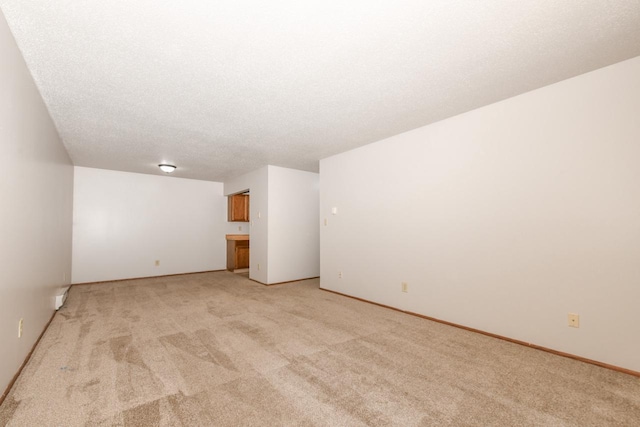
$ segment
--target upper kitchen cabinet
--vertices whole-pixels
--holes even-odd
[[[249,222],[249,194],[239,194],[228,196],[228,221],[233,222]]]

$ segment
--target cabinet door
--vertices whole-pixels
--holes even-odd
[[[249,247],[247,246],[237,246],[236,249],[236,268],[238,269],[245,268],[249,268]]]
[[[228,221],[239,222],[249,222],[249,196],[247,195],[240,194],[238,195],[229,196],[228,201]]]

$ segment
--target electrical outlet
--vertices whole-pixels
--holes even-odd
[[[260,270],[261,268],[259,262],[257,265],[257,270]]]
[[[18,338],[21,338],[23,333],[23,319],[22,317],[19,321],[18,330]]]
[[[338,278],[342,279],[343,278],[343,274],[342,271],[339,271],[338,274]]]
[[[568,326],[570,327],[579,328],[580,326],[580,322],[579,315],[574,313],[569,313],[568,316]]]
[[[238,231],[242,231],[242,226],[238,226]]]
[[[160,265],[160,261],[159,260],[155,260],[155,266],[159,266]]]
[[[406,282],[402,282],[401,285],[401,291],[405,293],[409,292],[408,291],[408,283]]]
[[[324,218],[324,226],[327,226],[328,225],[328,221],[327,218]]]

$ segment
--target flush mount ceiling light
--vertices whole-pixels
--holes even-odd
[[[158,165],[161,170],[166,173],[172,173],[176,168],[176,166],[168,164],[160,164]]]

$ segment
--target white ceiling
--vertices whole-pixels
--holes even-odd
[[[2,9],[75,165],[145,173],[161,174],[156,164],[170,161],[179,167],[173,176],[221,181],[269,164],[317,172],[319,159],[632,57],[640,55],[640,0],[433,1],[233,0],[0,0]]]

